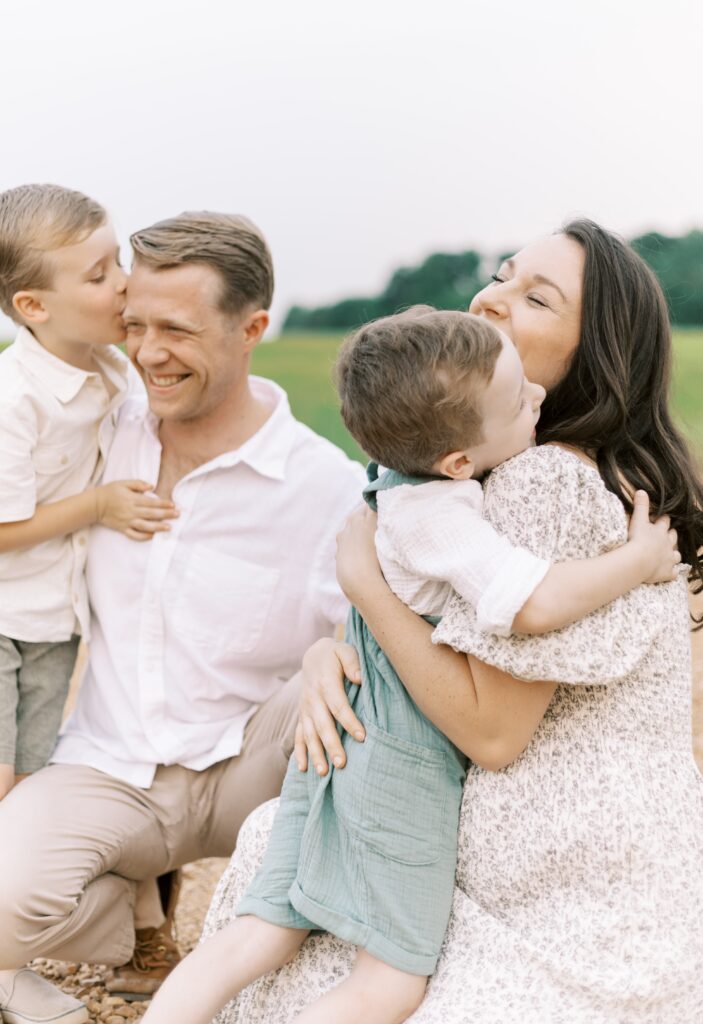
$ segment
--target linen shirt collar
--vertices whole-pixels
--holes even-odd
[[[283,482],[286,478],[286,467],[296,436],[296,429],[300,426],[293,417],[285,391],[271,380],[251,375],[248,382],[255,397],[273,406],[269,417],[256,433],[236,449],[223,453],[194,470],[189,476],[195,476],[219,467],[233,466],[241,462],[246,464],[263,476]],[[158,442],[160,420],[149,411],[146,417],[147,429]]]
[[[62,404],[67,404],[77,395],[85,383],[94,373],[73,366],[57,357],[42,346],[27,327],[20,327],[15,342],[16,357],[32,376],[40,380]],[[93,349],[94,360],[120,391],[124,390],[127,374],[127,362],[125,357],[111,347]]]

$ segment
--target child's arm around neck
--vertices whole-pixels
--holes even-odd
[[[628,542],[620,547],[597,557],[554,564],[513,619],[513,632],[539,634],[567,626],[643,583],[667,582],[674,579],[680,559],[676,546],[676,533],[669,528],[669,517],[663,517],[652,524],[649,519],[649,501],[645,492],[639,491],[634,498],[634,509],[630,524]]]

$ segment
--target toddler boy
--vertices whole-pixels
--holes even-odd
[[[0,800],[19,778],[42,767],[52,753],[81,636],[88,637],[88,606],[84,572],[89,527],[96,522],[140,540],[147,540],[175,514],[173,504],[147,495],[152,485],[139,480],[97,485],[119,406],[131,387],[141,387],[125,356],[113,346],[124,340],[123,312],[126,282],[113,229],[101,205],[79,192],[52,185],[25,185],[0,193],[0,307],[20,326],[15,342],[0,355]]]

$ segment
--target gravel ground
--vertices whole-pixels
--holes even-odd
[[[149,1003],[127,1004],[122,1000],[107,993],[104,984],[109,970],[99,965],[69,964],[45,960],[36,960],[32,966],[48,978],[55,981],[61,988],[86,1002],[91,1014],[91,1021],[106,1024],[125,1024],[125,1020],[137,1020],[143,1015]],[[227,863],[226,859],[207,859],[183,867],[184,879],[176,917],[178,944],[185,955],[197,942],[211,897],[219,878]],[[703,772],[703,630],[693,635],[694,675],[693,722],[694,728],[694,752],[699,766]],[[695,604],[699,612],[703,610],[703,601],[699,598]]]

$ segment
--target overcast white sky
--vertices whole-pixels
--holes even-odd
[[[53,181],[83,190],[109,207],[125,245],[129,231],[186,209],[218,209],[249,214],[264,230],[272,246],[277,274],[276,318],[294,301],[313,304],[381,288],[391,270],[438,250],[512,247],[555,227],[571,214],[587,214],[628,235],[653,227],[675,233],[703,224],[703,85],[701,79],[703,5],[697,0],[400,0],[221,0],[125,0],[112,4],[69,0],[39,0],[0,7],[1,146],[0,189],[28,181]]]

